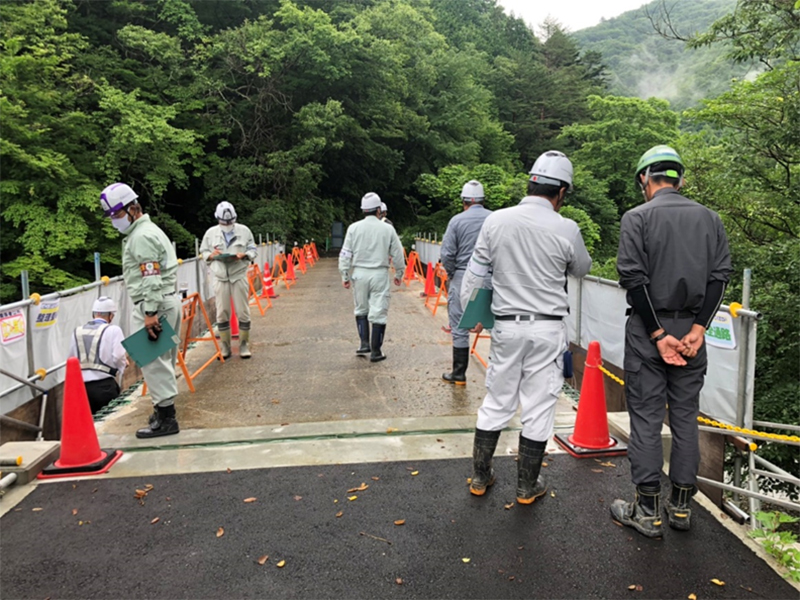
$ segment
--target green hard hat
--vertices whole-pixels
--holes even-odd
[[[635,175],[637,176],[648,167],[655,164],[665,162],[677,163],[681,168],[681,172],[677,172],[671,169],[665,171],[658,174],[676,178],[680,177],[684,168],[684,164],[679,155],[672,147],[665,145],[657,145],[646,151],[641,157],[637,166]]]

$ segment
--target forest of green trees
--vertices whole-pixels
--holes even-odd
[[[796,308],[800,287],[800,3],[793,0],[739,0],[707,29],[690,35],[680,53],[715,48],[716,71],[756,64],[760,74],[702,91],[708,97],[691,109],[679,113],[667,101],[613,95],[602,53],[582,47],[556,23],[545,23],[539,38],[521,20],[507,16],[494,0],[107,0],[21,0],[0,2],[0,176],[2,277],[0,299],[5,302],[20,298],[19,274],[28,270],[32,290],[42,293],[86,282],[93,277],[93,252],[102,252],[104,274],[119,273],[120,239],[98,208],[99,190],[115,180],[131,183],[149,213],[179,245],[179,255],[192,255],[194,238],[211,225],[214,205],[228,199],[255,233],[271,232],[288,241],[327,237],[332,221],[356,219],[359,199],[367,191],[379,192],[405,237],[416,231],[441,231],[457,209],[458,192],[465,179],[476,177],[485,183],[491,208],[513,205],[524,195],[525,173],[539,153],[550,148],[566,151],[576,166],[576,189],[563,213],[580,223],[595,261],[595,273],[612,278],[620,214],[642,201],[631,176],[639,155],[654,144],[674,144],[688,165],[686,194],[720,212],[728,230],[737,274],[726,301],[740,298],[742,268],[753,268],[753,306],[766,315],[758,330],[757,416],[770,421],[799,423],[800,320]],[[796,452],[780,459],[787,470],[800,466]]]

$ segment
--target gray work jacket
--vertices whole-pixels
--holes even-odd
[[[654,311],[687,311],[698,314],[703,306],[707,284],[712,281],[728,282],[732,269],[727,237],[719,214],[681,195],[669,187],[656,192],[650,201],[626,212],[622,217],[617,265],[621,286],[629,290],[645,284]]]
[[[568,274],[580,279],[590,271],[592,261],[586,249],[578,224],[558,214],[546,198],[527,195],[517,206],[499,210],[490,214],[485,221],[479,235],[462,284],[461,301],[465,307],[472,292],[490,272],[493,290],[492,311],[496,316],[542,314],[556,316],[568,316],[569,308],[566,286]]]
[[[456,271],[466,269],[470,259],[482,225],[491,212],[479,204],[474,204],[469,208],[453,217],[449,222],[443,239],[440,254],[440,260],[449,278],[452,279]]]

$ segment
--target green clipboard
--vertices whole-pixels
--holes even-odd
[[[470,299],[458,324],[458,329],[472,329],[480,322],[484,329],[492,329],[494,324],[495,318],[491,310],[492,298],[492,290],[485,288],[475,288],[472,292]]]
[[[223,253],[214,257],[213,260],[217,260],[223,262],[232,262],[238,259],[236,254]]]
[[[180,343],[180,339],[173,328],[167,321],[165,316],[161,316],[160,321],[162,330],[157,340],[151,340],[145,328],[140,329],[126,338],[121,342],[128,354],[140,368],[146,366],[162,355],[172,350]]]

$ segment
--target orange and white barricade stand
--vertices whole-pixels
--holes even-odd
[[[286,268],[283,266],[287,264],[286,254],[280,253],[275,256],[275,263],[274,267],[277,271],[274,278],[277,286],[282,282],[283,282],[287,290],[288,290],[293,282],[288,277]]]
[[[268,261],[265,261],[262,273],[262,289],[261,298],[271,299],[277,297],[274,291],[272,272],[272,270],[269,265]]]
[[[262,306],[261,299],[255,288],[255,281],[260,281],[261,277],[260,270],[257,264],[253,264],[248,267],[247,275],[249,290],[248,301],[249,305],[257,307],[261,315],[263,316],[268,308],[272,307],[269,297],[266,298],[267,303],[267,307]]]
[[[447,281],[447,276],[446,272],[439,262],[434,269],[434,279],[438,277],[439,279],[439,288],[437,293],[433,296],[426,297],[425,306],[432,311],[432,315],[435,316],[439,306],[445,303],[442,298],[448,299],[448,294],[446,285]]]
[[[312,239],[310,246],[312,250],[314,257],[315,261],[319,261],[319,256],[315,242]]]
[[[180,335],[182,340],[178,347],[177,363],[187,383],[188,388],[192,393],[196,392],[193,380],[215,360],[225,363],[217,338],[213,333],[212,325],[199,294],[195,292],[182,299]],[[209,342],[214,343],[215,353],[201,366],[194,373],[190,373],[185,359],[190,343]],[[198,309],[204,321],[209,335],[194,338],[191,334],[195,320],[198,315]],[[143,395],[147,393],[146,380],[142,390]]]
[[[304,275],[307,271],[304,256],[302,250],[298,247],[294,247],[292,254],[292,258],[297,260],[297,266]]]
[[[483,368],[488,368],[488,364],[486,360],[478,353],[477,348],[478,341],[481,339],[490,339],[491,336],[482,332],[482,333],[476,335],[473,343],[470,350],[470,354],[476,357],[479,362],[485,367]]]
[[[309,244],[305,244],[303,249],[305,253],[307,263],[308,263],[309,267],[313,267],[315,259],[314,258],[313,253]]]

